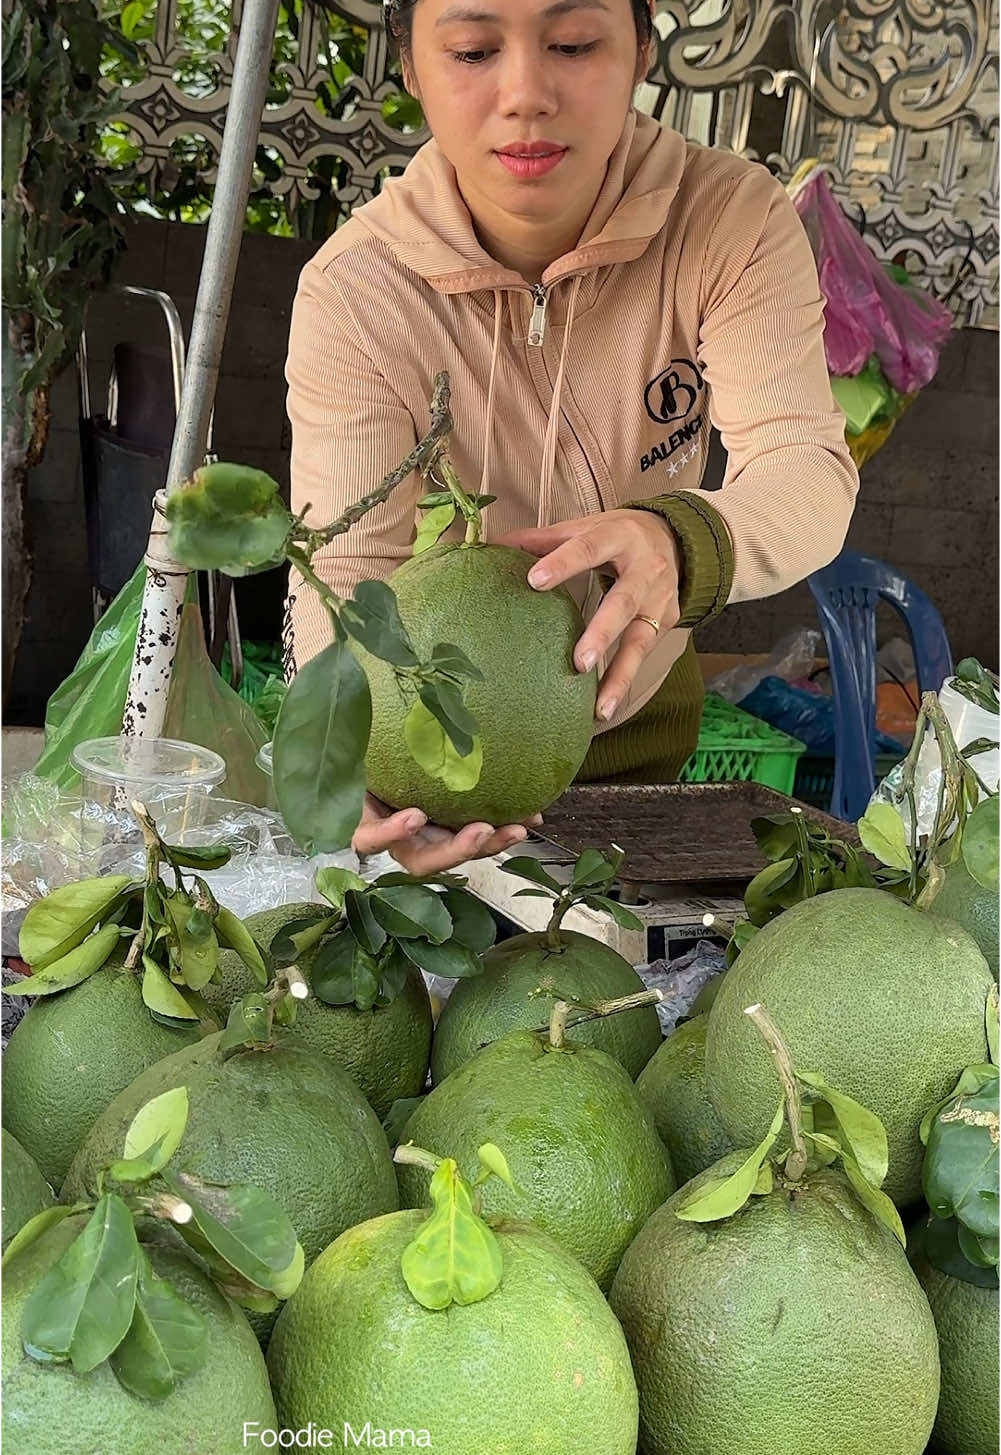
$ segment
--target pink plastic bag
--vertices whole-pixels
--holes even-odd
[[[833,376],[853,376],[861,370],[871,355],[875,354],[889,383],[905,396],[925,386],[934,375],[953,321],[950,311],[923,290],[895,282],[842,211],[823,172],[817,171],[795,192],[794,203],[814,250],[822,292],[827,299],[824,342],[829,371]]]

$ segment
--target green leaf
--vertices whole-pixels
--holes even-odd
[[[159,1171],[175,1153],[183,1137],[188,1117],[188,1095],[186,1087],[180,1086],[169,1090],[148,1101],[133,1118],[127,1131],[124,1144],[124,1157],[128,1159],[146,1158],[155,1171]],[[158,1148],[154,1157],[150,1155],[154,1148]]]
[[[547,871],[539,861],[529,856],[514,856],[502,862],[499,866],[502,871],[544,886],[557,895],[561,894],[562,886]]]
[[[48,964],[45,969],[4,988],[4,994],[15,996],[40,996],[56,993],[79,984],[103,966],[120,939],[120,929],[115,923],[99,929],[61,958]]]
[[[380,971],[378,962],[361,946],[355,942],[352,964],[353,1003],[359,1011],[370,1011],[374,1006],[379,993]]]
[[[0,1267],[6,1267],[9,1262],[26,1248],[30,1246],[47,1231],[73,1213],[74,1209],[69,1206],[58,1204],[43,1209],[27,1221],[12,1237],[3,1252]]]
[[[456,515],[456,506],[452,501],[432,506],[425,515],[418,529],[412,551],[413,557],[421,554],[435,545],[452,524]]]
[[[476,954],[466,946],[454,940],[441,944],[435,944],[423,939],[408,938],[399,940],[399,947],[414,964],[427,973],[449,978],[469,978],[482,973],[483,964]]]
[[[57,888],[29,907],[19,933],[19,956],[37,973],[62,958],[82,942],[98,924],[109,918],[125,900],[129,891],[137,886],[129,875],[114,875],[80,881]]]
[[[386,943],[387,932],[375,917],[366,891],[348,890],[345,895],[345,911],[349,928],[358,944],[371,955],[377,955]]]
[[[221,945],[234,951],[261,987],[266,986],[268,979],[268,966],[261,948],[241,920],[226,907],[220,904],[215,919],[215,932]]]
[[[889,1228],[902,1246],[906,1248],[906,1235],[898,1212],[892,1201],[880,1188],[873,1186],[864,1175],[853,1157],[846,1150],[842,1149],[841,1156],[842,1167],[859,1199],[879,1221]]]
[[[220,462],[197,469],[192,478],[170,493],[167,500],[168,548],[174,559],[196,570],[219,570],[233,576],[241,576],[274,566],[283,559],[285,543],[294,522],[283,502],[276,482],[264,472],[249,467]]]
[[[407,983],[410,966],[407,957],[403,955],[398,944],[394,944],[388,956],[381,956],[379,962],[379,982],[378,995],[375,1003],[377,1008],[385,1008],[391,1004],[403,990]]]
[[[400,616],[395,595],[386,582],[371,580],[360,582],[355,591],[354,599],[344,602],[339,614],[342,625],[370,654],[397,667],[410,668],[418,665],[419,661]]]
[[[190,922],[194,903],[185,891],[173,891],[163,896],[173,935],[171,960],[178,968],[186,986],[195,991],[201,991],[212,978],[218,965],[218,943],[210,922],[208,934],[200,933],[197,926],[193,934]]]
[[[635,930],[641,930],[645,927],[642,920],[619,902],[611,898],[600,895],[588,895],[583,902],[589,907],[609,915],[617,925],[623,928]]]
[[[799,877],[799,866],[796,859],[784,858],[767,866],[752,879],[745,890],[744,901],[749,920],[756,927],[762,927],[784,908],[789,907],[784,901],[787,897],[791,903],[796,901],[792,894],[783,894]]]
[[[136,1397],[155,1400],[164,1398],[175,1389],[179,1381],[196,1370],[204,1361],[207,1350],[207,1325],[202,1313],[183,1298],[168,1281],[157,1276],[146,1253],[140,1248],[135,1308],[127,1335],[110,1356],[111,1367],[121,1385]]]
[[[761,1168],[777,1138],[784,1115],[784,1103],[780,1102],[767,1135],[732,1174],[726,1177],[711,1178],[691,1192],[676,1208],[675,1213],[679,1219],[696,1222],[716,1221],[728,1217],[740,1209],[751,1195],[758,1181]]]
[[[353,1002],[355,995],[353,968],[356,940],[346,927],[336,932],[315,954],[310,971],[310,983],[313,994],[319,999],[330,1005],[345,1005]]]
[[[999,838],[1001,831],[999,820],[999,796],[995,794],[980,802],[967,819],[962,838],[962,854],[967,871],[978,884],[996,894],[999,887]]]
[[[586,887],[607,886],[614,877],[614,869],[601,852],[594,849],[585,849],[575,862],[572,875],[572,888],[577,889]]]
[[[437,944],[443,943],[452,934],[452,921],[447,908],[439,894],[430,888],[419,885],[403,885],[374,888],[370,895],[370,905],[375,918],[388,934],[400,939],[426,937]]]
[[[997,985],[993,984],[989,987],[985,1010],[985,1030],[988,1043],[990,1060],[994,1066],[999,1066],[999,1008],[999,994]]]
[[[477,681],[484,681],[483,674],[460,648],[450,643],[440,643],[432,649],[430,663],[438,672],[455,677],[465,677]]]
[[[363,891],[368,887],[365,880],[352,870],[336,867],[329,867],[317,871],[314,882],[317,890],[337,911],[343,910],[346,892],[350,889]]]
[[[260,992],[251,992],[234,1003],[230,1010],[226,1026],[218,1045],[218,1051],[222,1053],[241,1046],[265,1043],[270,1039],[270,1022],[267,1000]]]
[[[420,510],[425,511],[441,505],[453,502],[454,498],[448,490],[430,492],[419,499],[417,505]]]
[[[927,1111],[919,1127],[919,1134],[922,1144],[927,1146],[932,1126],[939,1113],[950,1105],[956,1097],[969,1092],[979,1092],[987,1083],[997,1079],[999,1069],[993,1064],[983,1063],[969,1066],[964,1069],[956,1085],[948,1095],[942,1098]]]
[[[999,1241],[997,1237],[990,1238],[975,1233],[959,1219],[957,1225],[957,1235],[959,1247],[965,1258],[973,1265],[984,1268],[997,1268],[999,1259]]]
[[[880,1119],[868,1109],[843,1093],[832,1088],[818,1074],[795,1071],[797,1078],[818,1093],[830,1108],[847,1151],[852,1155],[866,1179],[878,1187],[886,1177],[888,1165],[888,1147],[886,1131]]]
[[[796,848],[799,837],[794,815],[790,814],[776,814],[757,817],[751,820],[750,827],[758,847],[770,862],[790,857]]]
[[[150,1011],[174,1020],[189,1021],[198,1020],[198,1014],[188,1003],[161,968],[148,955],[143,954],[144,970],[142,984],[142,997],[144,1003]]]
[[[467,947],[476,954],[482,954],[496,942],[497,924],[488,907],[471,893],[458,889],[447,889],[442,893],[441,898],[452,920],[451,941]]]
[[[478,737],[472,738],[472,744],[466,756],[460,756],[442,725],[421,700],[417,699],[413,702],[404,720],[404,737],[409,752],[421,768],[457,793],[471,790],[479,780],[482,769],[482,744]]]
[[[727,945],[725,958],[727,968],[731,968],[738,956],[758,931],[758,927],[743,919],[737,919],[734,924],[732,935]]]
[[[192,1222],[177,1225],[177,1231],[197,1252],[214,1254],[212,1265],[225,1264],[250,1284],[274,1293],[297,1258],[298,1243],[292,1223],[277,1202],[260,1188],[245,1184],[224,1186],[208,1183],[189,1173],[178,1173],[164,1179],[173,1192],[189,1204],[192,1210]]]
[[[335,642],[309,661],[298,671],[280,708],[273,741],[273,778],[279,809],[294,840],[305,853],[336,852],[348,846],[361,817],[365,789],[364,762],[371,725],[371,702],[367,679],[346,642]]]
[[[179,867],[192,869],[213,870],[223,867],[229,862],[232,854],[232,848],[225,844],[209,846],[179,846],[164,844],[164,850],[171,863]]]
[[[20,1331],[27,1354],[44,1362],[71,1359],[75,1372],[84,1374],[103,1362],[124,1338],[131,1324],[135,1305],[139,1254],[132,1214],[120,1196],[106,1193],[99,1201],[84,1229],[47,1273],[26,1302]]]
[[[481,1301],[499,1286],[503,1270],[502,1254],[493,1232],[473,1210],[469,1191],[452,1159],[444,1159],[431,1177],[430,1190],[434,1211],[404,1251],[400,1261],[403,1277],[413,1297],[425,1308],[437,1311],[454,1303],[465,1305]]]
[[[768,1194],[773,1190],[774,1178],[771,1162],[766,1160],[760,1167],[756,1181],[752,1189],[752,1195],[759,1196]]]
[[[283,968],[296,963],[307,953],[314,948],[338,922],[340,915],[329,915],[321,919],[305,918],[294,920],[282,928],[272,939],[269,948],[269,953],[277,968]],[[325,871],[318,871],[316,879]]]
[[[398,1098],[394,1101],[382,1123],[383,1129],[391,1148],[395,1147],[401,1140],[406,1126],[415,1110],[425,1099],[424,1094],[414,1097]]]
[[[939,1218],[954,1216],[978,1237],[997,1239],[999,1232],[997,1189],[999,1181],[999,1137],[998,1078],[996,1073],[978,1089],[955,1096],[937,1115],[931,1125],[923,1168],[923,1187],[930,1210]]]
[[[500,1149],[494,1143],[485,1143],[478,1147],[477,1154],[480,1162],[486,1173],[497,1177],[513,1190],[517,1190],[516,1185],[506,1160]]]
[[[895,869],[906,870],[910,868],[911,858],[906,827],[898,811],[889,802],[872,803],[858,823],[858,832],[864,848],[883,864]]]
[[[998,1285],[998,1269],[970,1262],[964,1255],[959,1242],[959,1223],[953,1218],[941,1220],[931,1216],[923,1227],[920,1238],[920,1248],[928,1262],[946,1274],[977,1286],[997,1289]]]

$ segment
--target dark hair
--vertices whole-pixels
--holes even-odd
[[[418,0],[383,0],[385,22],[387,33],[395,49],[403,55],[410,52],[413,10]],[[639,47],[645,45],[652,37],[652,16],[648,0],[630,0]]]

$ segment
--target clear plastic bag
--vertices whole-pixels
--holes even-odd
[[[794,192],[793,201],[813,247],[822,291],[826,299],[824,344],[831,375],[856,376],[874,354],[888,382],[903,396],[923,388],[934,376],[953,321],[950,311],[928,293],[898,280],[878,261],[838,203],[822,170],[816,169]]]
[[[822,633],[815,628],[798,627],[781,637],[773,646],[768,658],[761,663],[736,666],[726,670],[707,684],[707,690],[733,704],[739,703],[766,677],[773,676],[792,681],[809,676],[823,641]]]
[[[708,938],[700,939],[686,954],[671,960],[658,960],[635,968],[648,989],[661,989],[664,998],[657,1006],[657,1012],[663,1034],[668,1036],[675,1028],[679,1020],[687,1015],[703,987],[726,969],[724,949]]]

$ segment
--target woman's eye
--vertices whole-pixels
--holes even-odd
[[[570,57],[586,54],[594,50],[598,43],[596,42],[585,43],[574,45],[558,45],[553,47],[556,51],[562,55]]]
[[[453,59],[460,63],[473,65],[481,63],[487,57],[488,52],[484,50],[471,50],[467,51],[456,51],[452,52]]]

